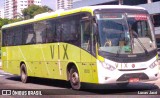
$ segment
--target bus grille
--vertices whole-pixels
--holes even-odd
[[[150,78],[144,73],[132,73],[130,74],[124,74],[116,80],[119,81],[127,81],[131,78],[139,78],[141,80],[146,80]]]

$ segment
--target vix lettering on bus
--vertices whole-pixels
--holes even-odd
[[[66,43],[66,46],[63,45],[64,53],[63,59],[66,59],[64,58],[68,59],[67,50],[68,45]]]
[[[68,46],[68,44],[64,45],[63,46],[64,54],[63,55],[63,59],[69,59],[68,56],[67,52]],[[54,58],[55,52],[54,54],[55,46],[54,45],[50,45],[51,57],[53,60]],[[59,52],[59,49],[58,50]],[[59,55],[59,54],[58,53],[58,55]]]

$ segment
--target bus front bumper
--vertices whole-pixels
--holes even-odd
[[[156,67],[152,69],[148,67],[148,68],[142,70],[126,71],[121,71],[117,69],[113,71],[108,71],[110,70],[104,71],[101,70],[99,73],[98,71],[98,76],[99,84],[105,84],[114,83],[118,83],[133,82],[144,82],[156,80],[158,79],[159,71],[159,66],[156,66]],[[129,80],[134,80],[137,79],[136,81],[131,81]]]

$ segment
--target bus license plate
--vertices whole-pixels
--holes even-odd
[[[139,78],[131,78],[130,77],[129,82],[139,82]]]

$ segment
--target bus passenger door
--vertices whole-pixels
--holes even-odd
[[[92,60],[91,49],[91,31],[90,20],[82,20],[81,23],[81,69],[80,67],[81,71],[81,75],[80,79],[81,77],[81,82],[92,82],[93,77],[92,74],[92,69],[91,64]]]

